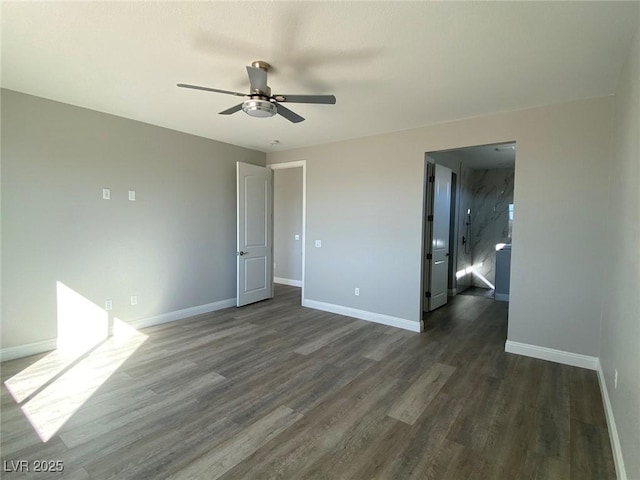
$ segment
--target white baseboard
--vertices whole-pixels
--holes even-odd
[[[57,338],[13,347],[4,348],[0,350],[0,361],[6,361],[38,354],[54,350],[57,348]]]
[[[606,383],[600,360],[597,358],[597,373],[603,402],[611,445],[613,453],[615,466],[618,480],[627,480],[627,476],[619,437]]]
[[[175,321],[235,306],[237,300],[233,298],[220,301],[170,312],[147,318],[138,319],[127,323],[137,329],[143,328]],[[0,349],[0,361],[6,361],[46,352],[57,349],[57,338],[43,341],[19,346]]]
[[[614,460],[618,480],[627,480],[627,478],[620,441],[604,375],[599,358],[527,344],[520,343],[507,340],[505,344],[505,351],[509,353],[513,353],[563,364],[594,370],[597,372],[601,394],[605,411],[606,418]]]
[[[303,282],[301,280],[297,280],[289,279],[278,277],[274,277],[274,283],[282,284],[297,287],[301,287],[303,286]]]
[[[423,328],[422,322],[414,321],[386,315],[328,303],[307,299],[303,299],[301,304],[305,307],[312,308],[351,317],[412,331],[417,332],[421,332]]]
[[[149,327],[179,320],[231,307],[236,306],[236,298],[232,298],[220,301],[170,312],[147,318],[139,319],[128,322],[127,323],[136,329]]]
[[[597,370],[598,358],[544,347],[507,340],[505,344],[505,351],[507,352],[554,362],[562,364],[584,368],[592,370]]]
[[[495,293],[494,294],[494,299],[498,301],[509,302],[509,294]]]

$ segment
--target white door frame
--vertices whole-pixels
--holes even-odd
[[[273,170],[295,168],[302,168],[302,281],[301,302],[303,302],[305,298],[306,272],[306,207],[306,160],[300,160],[294,161],[266,165]]]

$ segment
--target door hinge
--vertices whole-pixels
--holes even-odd
[[[426,259],[430,260],[432,259],[432,255],[433,254],[429,253],[426,255]]]
[[[428,182],[430,183],[434,183],[435,181],[435,176],[429,176],[428,178]]]
[[[428,215],[427,217],[427,221],[429,222],[433,222],[433,215]]]
[[[425,297],[427,298],[431,298],[431,292],[425,292]]]

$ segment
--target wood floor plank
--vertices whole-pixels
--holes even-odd
[[[480,451],[484,450],[489,440],[493,425],[498,421],[500,405],[499,401],[500,391],[499,381],[491,377],[483,377],[467,400],[450,433],[449,439],[461,445]]]
[[[571,479],[574,480],[615,480],[616,476],[615,468],[612,459],[612,455],[603,455],[603,452],[610,451],[610,445],[606,429],[592,424],[573,419],[571,421]]]
[[[559,457],[566,462],[570,452],[570,386],[569,381],[571,368],[566,366],[545,361],[543,375],[538,386],[538,401],[535,409],[534,428],[530,450],[547,457]]]
[[[460,295],[428,316],[425,332],[418,334],[300,306],[300,288],[277,285],[275,298],[240,308],[235,307],[142,330],[145,341],[134,349],[101,347],[79,358],[65,359],[58,354],[44,354],[3,363],[0,375],[4,383],[0,397],[0,456],[3,461],[44,459],[63,460],[67,474],[28,476],[3,471],[3,478],[125,479],[207,478],[238,479],[480,479],[583,480],[616,478],[598,382],[595,372],[505,353],[508,305],[485,298]],[[64,421],[44,444],[24,412],[36,405],[41,416]],[[73,369],[86,372],[91,395],[67,399],[77,409],[66,419],[62,409],[69,393],[83,389],[64,375]]]
[[[305,473],[305,478],[354,478],[376,478],[376,472],[380,472],[382,467],[389,464],[389,448],[393,448],[397,442],[402,442],[409,429],[408,425],[391,418],[381,412],[379,417],[370,417],[368,422],[358,425],[337,444],[333,448],[330,452],[317,460]],[[392,477],[379,477],[383,478],[394,478]]]
[[[388,413],[390,417],[411,425],[415,422],[429,405],[430,401],[434,398],[455,370],[455,368],[450,366],[436,363],[425,371],[415,382],[413,382],[391,407]]]
[[[85,460],[86,468],[90,470],[94,478],[107,478],[117,480],[130,480],[165,478],[180,471],[236,434],[238,426],[227,418],[213,417],[205,411],[199,419],[189,415],[174,415],[159,425],[155,425],[133,441],[100,457]]]
[[[310,354],[334,341],[339,338],[355,330],[362,328],[367,324],[363,321],[352,321],[341,327],[326,333],[303,345],[295,350],[295,352],[304,355]]]
[[[271,439],[277,436],[303,417],[287,407],[282,406],[275,410],[247,428],[240,431],[233,438],[221,445],[208,455],[204,455],[179,472],[168,478],[173,479],[189,479],[198,480],[204,478],[213,480],[221,477],[225,473],[246,458]]]
[[[295,478],[312,468],[319,459],[328,457],[329,453],[362,418],[364,412],[368,412],[382,402],[387,408],[393,391],[398,385],[397,380],[374,375],[368,375],[359,377],[309,412],[283,435],[274,439],[254,454],[251,458],[234,468],[225,479],[241,478],[245,479],[282,478]]]
[[[401,346],[408,337],[414,336],[417,334],[398,329],[396,332],[390,332],[386,329],[382,332],[383,335],[370,344],[362,351],[362,355],[367,358],[377,361],[381,361],[387,357],[392,351]]]
[[[525,476],[533,480],[543,480],[570,479],[570,468],[569,459],[562,459],[557,457],[541,455],[532,451],[528,451],[523,463],[519,465],[511,464],[511,471],[505,471],[505,475],[509,475],[513,478],[521,478]]]
[[[195,406],[197,395],[202,391],[210,390],[214,386],[221,382],[221,377],[213,371],[211,374],[201,376],[176,391],[171,391],[169,395],[156,395],[142,402],[136,402],[126,413],[115,411],[94,421],[77,424],[65,425],[59,433],[60,438],[71,448],[95,439],[99,437],[104,438],[112,432],[118,432],[118,428],[131,426],[135,429],[139,429],[146,423],[160,420],[164,415],[172,409],[186,408],[188,406]]]
[[[375,362],[363,357],[357,358],[350,364],[348,369],[340,369],[332,365],[326,365],[322,366],[322,374],[314,377],[310,382],[308,382],[305,388],[300,390],[295,397],[289,400],[287,404],[296,411],[306,414],[337,394],[362,375],[364,375],[375,366]]]
[[[596,372],[590,370],[577,368],[570,370],[571,409],[571,418],[594,425],[601,427],[606,427],[606,419],[602,402],[600,400],[600,392]]]
[[[462,408],[463,403],[458,399],[439,393],[432,401],[429,408],[421,418],[412,426],[398,421],[394,428],[378,439],[371,446],[372,451],[368,458],[369,462],[360,464],[352,478],[374,478],[378,479],[397,478],[423,478],[427,473],[428,468],[434,460],[441,448],[450,430]]]
[[[492,462],[475,450],[448,440],[444,441],[441,452],[445,455],[439,455],[430,466],[424,478],[436,480],[457,480],[461,479],[476,480],[484,480],[498,478],[505,478],[503,468],[499,465]]]

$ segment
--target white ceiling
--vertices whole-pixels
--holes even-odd
[[[468,147],[436,152],[429,152],[429,156],[434,159],[437,163],[441,160],[448,162],[452,160],[460,162],[468,168],[475,170],[510,168],[515,168],[516,152],[516,143],[503,143]]]
[[[2,2],[2,87],[264,151],[279,150],[413,128],[463,118],[612,94],[624,59],[638,23],[640,2],[597,2],[170,2]],[[279,116],[266,119],[249,117],[242,112],[223,117],[216,113],[238,103],[238,97],[177,88],[176,83],[182,82],[244,92],[249,88],[244,66],[259,58],[275,66],[268,79],[274,93],[336,94],[337,105],[286,104],[308,120],[296,125]],[[275,138],[281,142],[274,148],[269,144]]]

